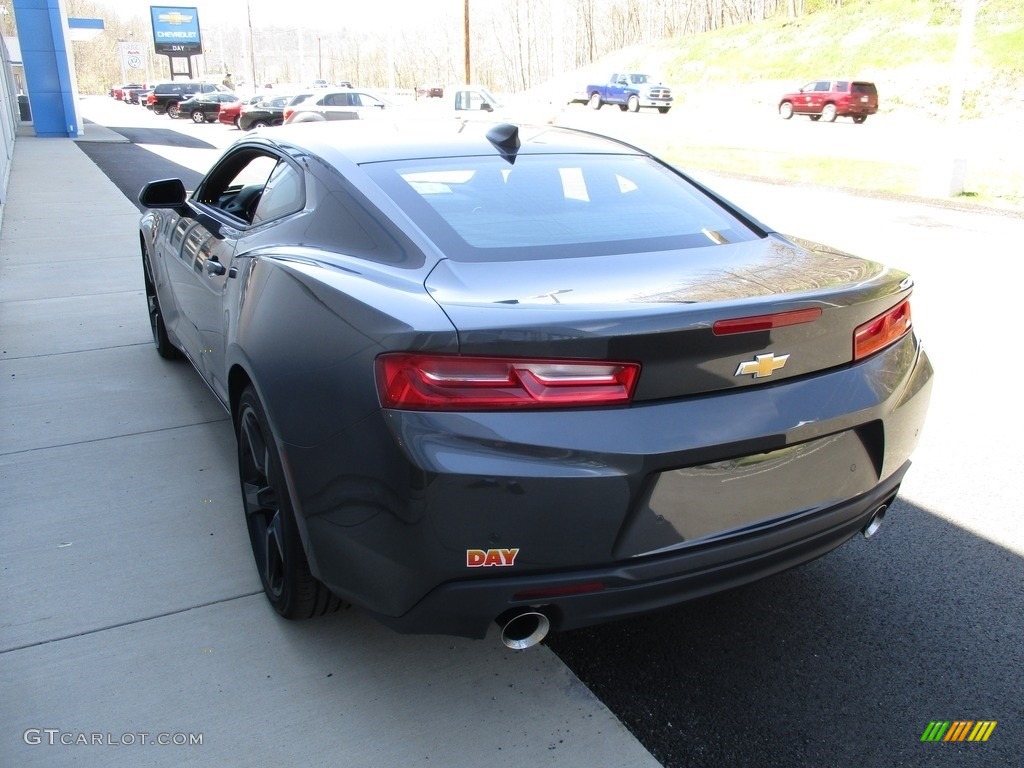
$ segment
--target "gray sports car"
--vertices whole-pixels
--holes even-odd
[[[309,617],[352,602],[400,630],[483,637],[496,620],[506,645],[524,648],[559,630],[635,615],[748,582],[823,555],[859,532],[872,535],[895,498],[925,418],[933,371],[911,324],[911,279],[902,272],[815,244],[784,237],[661,161],[634,147],[592,134],[543,126],[357,123],[286,126],[269,136],[247,135],[229,148],[190,195],[179,180],[153,181],[141,191],[140,243],[150,318],[158,353],[189,358],[231,415],[237,433],[240,485],[254,556],[268,599],[283,617]]]

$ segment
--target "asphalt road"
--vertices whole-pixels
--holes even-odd
[[[820,560],[753,585],[647,617],[548,637],[547,644],[665,766],[1019,766],[1024,744],[1024,544],[1017,436],[1023,432],[1012,335],[1017,319],[1016,256],[1024,239],[1024,217],[986,212],[969,212],[913,201],[856,197],[826,189],[754,182],[696,172],[697,176],[778,230],[815,239],[907,269],[915,275],[914,321],[930,352],[938,375],[928,424],[901,497],[874,540],[854,540]],[[83,104],[85,117],[126,135],[132,143],[79,145],[131,200],[145,180],[179,174],[189,186],[238,132],[224,125],[193,125],[99,98]],[[923,743],[920,736],[934,720],[995,720],[998,724],[985,743]],[[573,112],[572,121],[599,130],[615,121],[645,118],[606,110]],[[713,119],[677,112],[673,121],[644,121],[648,144],[681,120]]]

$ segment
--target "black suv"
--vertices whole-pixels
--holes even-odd
[[[196,93],[228,92],[227,88],[219,84],[182,80],[162,83],[156,85],[153,91],[149,94],[146,106],[157,115],[166,113],[172,118],[177,118],[179,113],[178,104]]]

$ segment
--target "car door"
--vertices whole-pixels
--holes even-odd
[[[626,99],[625,91],[628,85],[628,76],[625,74],[613,74],[607,90],[607,96],[605,101],[616,104],[625,103]]]
[[[814,113],[813,107],[815,90],[818,82],[810,82],[801,87],[798,95],[793,101],[794,111],[801,114]]]
[[[253,223],[260,200],[280,158],[263,148],[241,147],[226,155],[209,173],[190,198],[189,214],[181,216],[175,227],[176,241],[180,243],[172,279],[179,307],[191,326],[192,339],[186,352],[217,395],[226,401],[228,396],[226,369],[226,330],[231,320],[231,308],[227,301],[229,283],[238,272],[233,263],[238,242],[257,226]]]
[[[817,81],[814,85],[813,89],[809,94],[808,106],[806,111],[811,114],[820,114],[830,92],[831,86],[831,81]]]
[[[358,112],[353,105],[352,94],[348,92],[327,94],[317,102],[317,112],[327,120],[343,120],[358,119]]]

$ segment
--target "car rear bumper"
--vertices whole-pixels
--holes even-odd
[[[668,554],[602,568],[449,583],[437,587],[403,617],[376,616],[379,620],[399,631],[450,634],[482,638],[494,622],[517,609],[531,609],[546,615],[553,630],[560,631],[636,616],[753,582],[825,555],[863,530],[877,513],[892,505],[909,462],[871,492],[822,512],[812,513],[777,527]]]
[[[818,557],[860,531],[879,507],[895,495],[921,431],[930,394],[933,368],[913,335],[857,365],[768,385],[679,400],[638,403],[628,408],[517,413],[439,413],[383,411],[320,446],[284,446],[284,459],[312,571],[339,595],[368,609],[399,630],[483,636],[494,619],[511,608],[542,604],[556,630],[644,612],[741,584]],[[787,451],[810,446],[799,471],[787,466]],[[553,589],[557,596],[542,600],[528,593]],[[697,471],[691,492],[688,471]],[[719,524],[715,503],[724,508]]]

